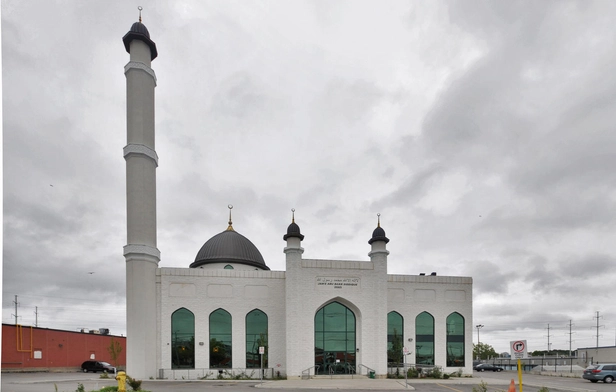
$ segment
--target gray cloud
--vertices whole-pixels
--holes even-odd
[[[614,252],[614,135],[616,87],[613,12],[612,2],[479,2],[470,7],[464,2],[396,3],[376,9],[372,2],[281,2],[274,7],[216,2],[153,2],[144,9],[144,20],[160,53],[153,66],[157,76],[158,246],[162,253],[161,267],[187,267],[205,241],[226,228],[229,204],[233,204],[234,227],[255,243],[272,269],[284,270],[283,237],[295,207],[307,258],[366,260],[377,211],[390,240],[389,272],[399,274],[436,273],[474,277],[474,322],[485,324],[481,339],[506,352],[510,339],[527,337],[534,347],[544,346],[547,322],[563,329],[570,318],[578,327],[577,345],[592,345],[592,333],[585,329],[597,309],[604,313],[607,326],[616,308],[610,304],[594,310],[596,292],[613,293],[609,268]],[[3,322],[11,322],[13,295],[20,295],[22,323],[32,322],[34,305],[44,311],[43,326],[65,328],[113,326],[117,333],[123,333],[124,292],[122,247],[125,241],[125,170],[121,152],[125,142],[125,79],[122,69],[129,59],[120,40],[137,17],[136,8],[120,1],[82,2],[2,2],[3,63],[4,239]],[[110,298],[106,306],[87,300],[92,294]],[[97,316],[84,310],[97,304]]]

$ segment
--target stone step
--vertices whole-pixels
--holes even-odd
[[[350,374],[335,374],[333,375],[311,375],[310,379],[367,379],[368,377],[364,375]]]

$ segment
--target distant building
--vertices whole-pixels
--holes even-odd
[[[92,359],[108,362],[115,366],[124,368],[126,364],[126,338],[121,336],[113,336],[108,334],[101,334],[99,330],[94,330],[99,333],[77,332],[20,325],[2,324],[2,359],[1,364],[2,372],[11,371],[34,371],[77,370],[85,360]],[[117,361],[113,361],[108,350],[112,340],[119,343],[121,348]]]
[[[159,55],[146,27],[139,20],[122,39],[130,58],[124,69],[127,82],[127,144],[124,148],[127,182],[127,244],[124,248],[126,263],[127,331],[127,372],[135,378],[194,378],[217,375],[224,372],[257,374],[261,364],[272,373],[294,378],[315,374],[375,373],[375,377],[387,377],[388,363],[404,361],[427,366],[440,366],[446,372],[460,371],[472,375],[472,277],[426,275],[388,275],[388,239],[379,221],[373,233],[349,233],[366,237],[369,260],[359,261],[303,259],[303,236],[293,217],[285,233],[272,233],[272,240],[280,241],[286,260],[286,271],[270,271],[257,247],[234,229],[230,215],[227,229],[206,241],[188,268],[161,268],[156,225],[156,172],[158,156],[155,150],[155,90],[157,79],[150,63]],[[395,257],[412,263],[413,255],[402,254]]]
[[[577,351],[578,364],[581,366],[587,366],[591,364],[604,363],[616,363],[616,346],[604,346],[602,347],[594,347],[578,348]]]

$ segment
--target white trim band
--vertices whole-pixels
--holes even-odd
[[[130,244],[124,246],[124,256],[127,256],[129,254],[143,254],[154,257],[160,260],[160,252],[157,248],[146,245]]]
[[[125,65],[124,70],[125,75],[131,69],[137,69],[142,70],[149,74],[153,79],[156,87],[157,83],[157,79],[154,70],[145,64],[145,63],[133,61],[131,61]]]
[[[156,151],[155,151],[147,146],[140,144],[127,144],[123,149],[125,159],[130,154],[135,154],[144,155],[152,159],[155,163],[158,168],[158,157]]]

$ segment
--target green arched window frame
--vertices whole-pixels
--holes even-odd
[[[415,339],[415,363],[421,365],[435,365],[434,346],[434,317],[429,313],[424,311],[418,315],[415,320],[415,330],[416,334]]]
[[[263,355],[263,367],[268,368],[268,315],[259,309],[255,309],[246,315],[246,368],[261,368],[261,356],[259,353],[259,347],[264,347],[265,351]]]
[[[387,328],[388,332],[387,337],[387,362],[393,366],[397,366],[403,362],[404,334],[404,321],[402,316],[397,311],[390,311],[387,316]]]
[[[465,326],[464,317],[455,311],[449,315],[446,320],[446,325],[447,367],[465,367]]]
[[[209,329],[210,333],[209,337],[210,363],[210,368],[232,368],[232,318],[229,312],[228,312],[223,309],[217,309],[209,315]]]
[[[171,357],[172,369],[190,368],[194,368],[195,358],[194,350],[195,344],[195,318],[192,312],[185,308],[180,308],[171,314],[171,348]]]

